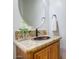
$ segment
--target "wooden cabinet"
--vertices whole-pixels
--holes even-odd
[[[23,51],[21,51],[17,46],[16,49],[16,59],[25,59],[25,55]]]
[[[44,49],[43,49],[38,52],[34,54],[34,59],[59,59],[59,44],[57,43],[55,43],[49,46]]]
[[[34,59],[48,59],[48,48],[46,48],[34,54]]]
[[[22,51],[17,47],[16,52],[16,54],[17,58],[15,59],[60,59],[60,44],[58,39],[56,42],[54,42],[51,44],[36,51],[31,52],[27,53],[26,53]]]
[[[59,57],[60,54],[59,53],[59,43],[57,42],[53,44],[49,47],[49,59],[59,59],[60,55]]]

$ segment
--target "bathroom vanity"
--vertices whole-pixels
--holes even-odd
[[[54,37],[46,40],[27,40],[19,41],[15,40],[14,42],[16,46],[16,59],[60,59],[60,41],[61,37],[57,36]]]

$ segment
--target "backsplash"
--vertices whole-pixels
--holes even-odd
[[[23,40],[23,38],[28,39],[30,39],[36,36],[36,34],[35,30],[33,30],[29,31],[29,32],[25,34],[25,36],[23,36],[23,35],[20,31],[16,31],[15,34],[16,40]],[[39,30],[38,35],[38,36],[47,35],[48,34],[46,30]]]

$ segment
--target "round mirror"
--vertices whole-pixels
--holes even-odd
[[[44,21],[45,17],[45,13],[44,4],[43,0],[18,0],[18,4],[20,13],[24,21],[29,25],[35,28],[38,28]]]

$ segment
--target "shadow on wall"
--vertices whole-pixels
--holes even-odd
[[[59,49],[61,49],[60,54],[61,52],[61,59],[66,59],[66,50],[62,48]]]

